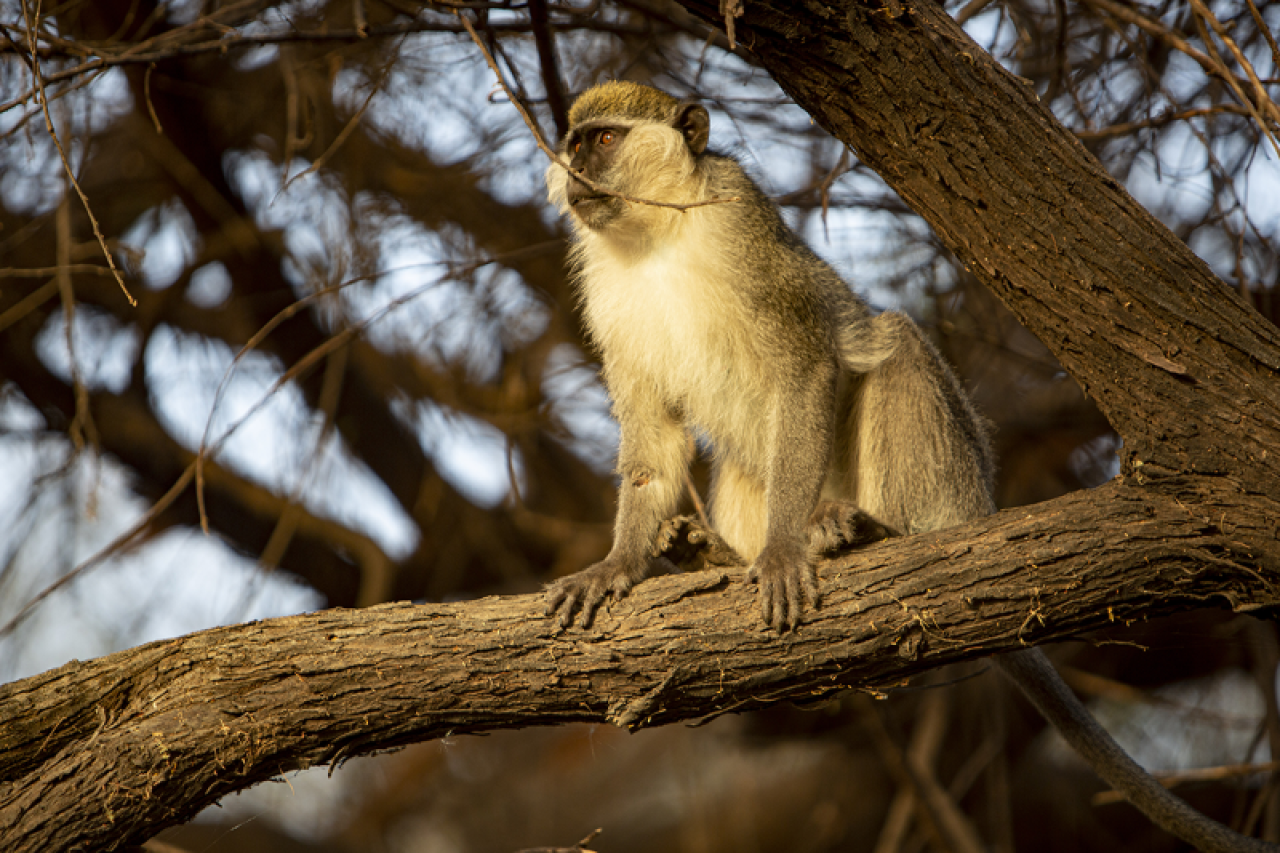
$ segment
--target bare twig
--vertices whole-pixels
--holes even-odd
[[[435,286],[438,282],[418,288],[392,302],[361,323],[344,329],[305,355],[276,380],[255,405],[251,407],[215,441],[210,440],[214,416],[229,383],[240,361],[259,346],[271,332],[311,303],[373,276],[362,276],[315,291],[297,300],[279,312],[260,328],[239,351],[228,366],[215,392],[214,400],[194,460],[197,506],[201,529],[207,535],[211,535],[204,495],[206,460],[212,460],[225,442],[269,401],[277,390],[302,373],[319,359],[347,343],[358,332],[390,311]]]
[[[363,37],[367,37],[368,33],[368,23],[364,8],[363,0],[352,0],[353,24],[355,31]]]
[[[63,270],[70,274],[78,274],[110,276],[111,272],[109,268],[94,264],[73,264],[69,264],[52,267],[34,268],[0,268],[0,279],[11,278],[21,279],[26,278],[45,278],[56,275]]]
[[[109,266],[130,305],[136,307],[136,301],[130,293],[119,272],[90,206],[88,198],[80,186],[54,127],[39,66],[38,52],[36,46],[35,27],[26,0],[22,0],[21,5],[26,25],[30,51],[28,63],[35,82],[47,129],[57,149],[69,180],[79,196]]]
[[[0,638],[8,635],[22,623],[38,605],[60,589],[126,547],[181,495],[194,476],[195,463],[191,462],[165,494],[161,496],[143,516],[132,526],[95,554],[83,561],[30,599],[7,623],[0,627]]]
[[[540,65],[546,99],[556,127],[558,136],[563,136],[568,130],[568,101],[559,67],[554,36],[549,20],[549,10],[547,0],[529,0],[528,12]]]
[[[268,572],[277,567],[296,531],[299,513],[298,508],[307,479],[306,472],[312,472],[319,462],[326,443],[333,430],[336,409],[344,378],[349,350],[344,347],[334,350],[328,357],[317,407],[323,417],[323,424],[309,454],[310,459],[302,465],[304,475],[300,476],[288,499],[288,505],[279,518],[259,557],[259,566]]]
[[[517,249],[512,252],[495,255],[450,271],[435,281],[416,288],[389,302],[363,320],[343,329],[305,355],[276,380],[257,403],[251,407],[215,441],[211,441],[214,414],[240,361],[259,346],[277,327],[312,303],[358,283],[392,271],[384,271],[351,279],[316,291],[297,300],[276,314],[245,343],[227,368],[217,388],[196,455],[195,465],[197,507],[202,531],[210,533],[204,497],[204,461],[215,457],[220,448],[240,427],[266,404],[275,392],[317,362],[345,345],[374,323],[447,280],[454,279],[493,263],[500,263],[525,254],[528,249]]]
[[[281,159],[283,166],[285,180],[296,151],[310,145],[314,137],[314,130],[309,128],[305,137],[299,135],[298,126],[300,102],[298,88],[298,79],[292,51],[281,50],[279,64],[286,95],[285,119],[286,123],[284,153]]]
[[[955,13],[954,17],[958,24],[963,25],[970,19],[985,10],[994,0],[969,0],[962,8]]]
[[[1161,22],[1156,21],[1141,14],[1134,9],[1114,0],[1084,0],[1085,4],[1105,13],[1109,16],[1125,23],[1131,24],[1150,35],[1162,40],[1175,49],[1183,53],[1199,64],[1206,73],[1213,75],[1220,73],[1220,67],[1208,56]]]
[[[743,16],[744,12],[743,0],[720,0],[719,11],[724,20],[725,26],[725,31],[730,51],[736,50],[735,19]]]
[[[297,180],[319,170],[353,133],[375,96],[381,89],[395,64],[398,60],[405,36],[402,36],[391,57],[381,70],[377,79],[373,84],[365,100],[328,147],[309,167],[286,181],[277,193],[277,197],[284,192]],[[284,164],[288,168],[288,159]]]
[[[1280,760],[1262,763],[1225,765],[1170,773],[1152,773],[1153,777],[1166,788],[1172,788],[1180,784],[1188,782],[1218,781],[1250,775],[1275,772],[1280,770]],[[1109,790],[1093,795],[1092,804],[1098,806],[1121,802],[1125,800],[1125,796],[1117,791]]]
[[[931,767],[904,752],[889,733],[879,713],[867,700],[862,706],[864,722],[887,769],[900,786],[911,790],[924,824],[942,848],[964,853],[980,853],[985,848],[974,827],[936,778]],[[938,714],[942,719],[925,720],[926,724],[940,726],[945,723],[945,706],[941,705],[945,694],[930,693],[929,715]],[[925,738],[920,745],[921,753],[927,752]]]
[[[365,35],[354,29],[317,31],[295,30],[265,33],[244,33],[233,30],[215,39],[172,44],[174,38],[167,39],[163,46],[154,49],[154,40],[135,45],[126,52],[114,53],[100,49],[90,52],[90,58],[79,64],[48,75],[45,79],[46,84],[56,83],[89,73],[119,66],[149,64],[171,59],[213,53],[225,54],[230,51],[293,43],[308,44],[331,42],[356,42],[375,37],[383,38],[423,33],[461,33],[466,29],[453,21],[436,20],[419,20],[369,27]],[[642,27],[595,19],[576,28],[633,37],[649,35],[649,30]],[[489,24],[490,29],[500,32],[528,33],[532,30],[529,21],[516,21]],[[37,91],[33,88],[7,102],[0,103],[1,113],[33,97]],[[169,32],[175,37],[190,30],[194,24]],[[68,51],[38,50],[47,55],[65,55]],[[8,35],[8,29],[0,23],[0,31]],[[28,50],[16,51],[26,59]],[[81,50],[74,55],[84,55],[83,45]]]
[[[75,403],[75,413],[69,428],[69,435],[77,453],[84,449],[86,435],[94,448],[98,445],[98,436],[89,408],[88,392],[84,384],[76,354],[74,338],[75,318],[75,301],[70,272],[71,241],[70,203],[65,194],[55,213],[55,232],[58,267],[55,277],[61,300],[64,322],[64,331]]]
[[[156,66],[153,63],[148,66],[144,76],[144,98],[150,118],[151,118],[158,135],[163,135],[163,128],[160,122],[154,107],[151,96],[151,78]]]
[[[835,181],[848,170],[849,162],[849,147],[841,147],[841,153],[837,162],[819,185],[819,192],[821,203],[821,218],[824,230],[824,234],[829,240],[828,223],[828,215],[830,199],[830,190]]]
[[[64,86],[49,96],[49,101],[54,102],[76,91],[90,86],[106,73],[106,69],[98,69],[87,73],[80,79]],[[0,139],[5,139],[22,131],[32,119],[41,114],[39,107],[27,111],[16,120],[0,135]],[[19,97],[0,105],[0,114],[32,100],[39,102],[37,89],[33,88],[26,91]],[[24,50],[20,55],[26,60],[28,53]]]
[[[523,848],[515,853],[594,853],[586,847],[602,832],[603,828],[597,828],[581,840],[574,845],[569,847],[545,847]]]
[[[1124,136],[1139,130],[1164,126],[1172,123],[1210,115],[1229,114],[1246,116],[1251,115],[1246,107],[1236,104],[1226,103],[1210,107],[1190,109],[1176,112],[1168,111],[1142,120],[1093,129],[1081,129],[1072,131],[1081,140],[1100,140]]]
[[[1268,44],[1272,55],[1273,68],[1280,68],[1280,47],[1266,22],[1263,18],[1254,0],[1246,0],[1251,15],[1258,29]]]
[[[633,203],[678,210],[683,210],[710,205],[741,201],[740,197],[715,198],[691,203],[670,203],[633,197],[604,187],[576,172],[548,145],[540,129],[523,103],[508,86],[502,73],[493,57],[468,19],[459,13],[454,12],[482,54],[504,92],[518,111],[533,135],[538,148],[554,163],[592,190],[598,193]]]
[[[1139,689],[1127,684],[1066,665],[1060,665],[1059,669],[1062,676],[1072,688],[1085,695],[1104,698],[1120,703],[1149,705],[1169,709],[1186,718],[1219,728],[1230,727],[1252,726],[1253,718],[1195,707]]]
[[[209,527],[204,495],[205,467],[238,429],[262,409],[280,388],[292,381],[324,358],[332,358],[352,340],[377,321],[447,280],[468,274],[488,264],[508,262],[544,247],[534,246],[492,256],[449,271],[435,281],[415,289],[388,303],[363,320],[346,328],[309,352],[282,374],[265,392],[260,400],[215,440],[210,440],[213,415],[239,362],[280,325],[313,302],[376,276],[422,265],[416,264],[357,277],[317,291],[299,299],[275,315],[242,347],[228,367],[218,387],[208,421],[195,457],[165,494],[160,497],[136,523],[101,549],[35,595],[6,623],[0,627],[0,638],[17,628],[41,602],[76,579],[131,545],[161,513],[170,507],[194,480],[197,484],[197,504],[202,529],[208,534]],[[331,378],[327,375],[321,403],[326,412],[336,411],[337,383],[342,373],[338,358]],[[13,322],[8,316],[28,303],[49,298],[57,289],[56,279],[1,316],[0,323]],[[328,413],[326,421],[331,429],[332,415]]]
[[[1272,131],[1271,125],[1275,124],[1280,112],[1267,93],[1251,64],[1213,12],[1200,0],[1190,0],[1191,7],[1200,20],[1208,24],[1227,47],[1254,87],[1254,99],[1250,99],[1235,74],[1231,73],[1225,62],[1220,58],[1207,33],[1202,34],[1204,41],[1221,68],[1221,75],[1242,105],[1246,107],[1262,131],[1271,142],[1274,150],[1280,155],[1280,145]],[[1266,118],[1261,114],[1264,109],[1268,114]]]
[[[936,690],[928,692],[921,704],[911,739],[903,758],[920,772],[933,775],[932,769],[942,742],[947,722],[946,694]],[[911,826],[911,817],[920,806],[917,799],[915,786],[899,781],[898,787],[882,825],[874,849],[875,853],[896,853],[902,849],[902,845]]]

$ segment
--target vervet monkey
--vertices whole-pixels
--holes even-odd
[[[618,470],[621,478],[613,546],[603,561],[548,586],[547,612],[566,628],[578,613],[586,626],[606,596],[620,597],[648,574],[667,520],[676,510],[692,453],[691,430],[712,445],[711,523],[720,538],[749,564],[766,624],[777,630],[794,629],[819,599],[815,552],[870,539],[939,529],[993,513],[993,461],[985,422],[974,410],[951,370],[909,317],[893,311],[874,316],[833,270],[809,249],[735,159],[708,151],[710,118],[703,107],[635,83],[613,82],[590,89],[574,103],[560,151],[571,171],[553,163],[546,172],[550,199],[570,220],[575,238],[571,256],[587,328],[602,357],[603,374],[621,430]],[[1132,761],[1096,723],[1037,649],[999,657],[997,661],[1104,778],[1164,828],[1206,851],[1280,850],[1279,846],[1240,836],[1174,798]],[[633,202],[600,192],[577,177],[631,198],[694,206],[680,209]]]

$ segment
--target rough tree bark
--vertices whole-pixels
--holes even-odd
[[[1107,486],[938,533],[883,543],[824,566],[824,607],[801,630],[779,640],[759,628],[752,588],[715,571],[655,579],[603,615],[591,632],[553,633],[535,596],[437,606],[389,605],[358,612],[332,611],[207,631],[62,668],[0,689],[0,833],[10,850],[97,849],[139,842],[224,795],[282,772],[446,734],[591,719],[640,728],[855,687],[874,687],[946,663],[1192,607],[1274,608],[1280,591],[1280,334],[1234,296],[1192,253],[1130,198],[1038,102],[1026,85],[1002,70],[936,6],[926,2],[832,8],[819,3],[750,0],[736,32],[805,108],[882,174],[1051,349],[1097,401],[1126,442],[1122,477]],[[685,0],[691,10],[714,21],[718,9]]]

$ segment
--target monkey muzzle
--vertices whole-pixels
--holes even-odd
[[[599,193],[576,179],[571,173],[566,188],[566,199],[571,210],[578,220],[593,230],[603,228],[617,216],[621,209],[616,198]]]
[[[566,193],[566,198],[570,206],[575,209],[582,204],[606,199],[610,197],[597,192],[576,178],[571,172],[568,178]]]

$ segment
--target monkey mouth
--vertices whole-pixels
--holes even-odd
[[[613,203],[614,197],[596,193],[572,199],[569,206],[573,216],[582,224],[592,230],[600,230],[616,218],[620,211],[618,206]]]

